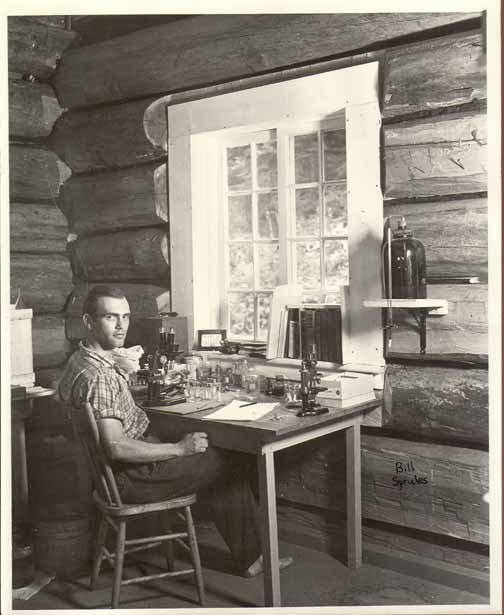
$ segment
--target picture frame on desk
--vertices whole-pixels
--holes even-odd
[[[219,350],[221,347],[221,343],[225,341],[227,333],[226,329],[202,329],[198,331],[198,350]]]

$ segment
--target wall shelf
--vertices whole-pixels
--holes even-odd
[[[397,309],[404,309],[410,312],[417,322],[420,339],[420,353],[425,355],[426,349],[426,321],[427,315],[434,316],[443,316],[448,314],[448,301],[440,299],[427,299],[372,299],[363,301],[363,306],[368,308]],[[390,345],[392,333],[392,322],[385,324],[386,343]]]
[[[364,307],[369,307],[386,308],[417,309],[428,310],[429,315],[436,316],[448,315],[448,301],[440,299],[427,299],[380,299],[364,300],[363,303]]]

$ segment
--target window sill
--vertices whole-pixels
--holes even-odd
[[[249,357],[243,354],[226,355],[216,351],[194,351],[194,354],[199,355],[206,354],[210,361],[230,366],[236,361],[242,359],[246,359],[249,366],[253,366],[257,374],[268,377],[273,377],[277,375],[284,375],[287,379],[299,380],[300,360],[296,359],[280,358],[269,360]],[[323,374],[328,374],[340,371],[350,371],[368,373],[379,375],[384,374],[384,367],[379,365],[349,364],[340,364],[324,362],[317,363],[317,370]]]

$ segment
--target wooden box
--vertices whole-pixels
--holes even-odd
[[[10,314],[11,322],[11,384],[29,387],[33,386],[35,381],[35,377],[33,369],[32,324],[32,309],[15,309],[11,306]]]

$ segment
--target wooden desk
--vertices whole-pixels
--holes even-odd
[[[250,422],[201,420],[205,415],[210,414],[212,410],[183,415],[174,414],[162,409],[146,408],[152,423],[160,437],[173,440],[188,432],[203,431],[208,433],[210,444],[217,447],[255,454],[258,462],[260,507],[264,564],[264,596],[265,606],[280,607],[281,603],[276,502],[274,452],[341,430],[345,430],[346,441],[347,515],[347,563],[349,567],[358,568],[362,562],[361,517],[361,483],[360,426],[367,414],[381,405],[381,400],[374,400],[350,408],[331,410],[326,414],[312,417],[297,417],[294,412],[286,409],[281,405],[260,420]]]

